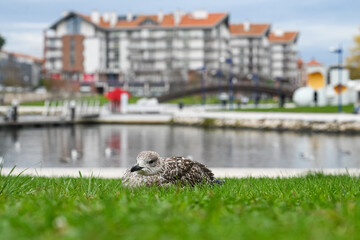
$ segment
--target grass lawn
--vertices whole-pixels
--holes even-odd
[[[184,97],[168,101],[168,103],[173,103],[178,104],[176,103],[182,102],[186,105],[202,104],[201,103],[201,95],[194,95],[190,96]],[[206,96],[206,104],[220,104],[220,100],[219,100],[218,96]],[[261,99],[259,103],[277,103],[277,100],[271,99]],[[255,100],[251,99],[249,101],[250,104],[254,103],[254,101]],[[236,106],[236,101],[234,103]]]
[[[313,113],[337,113],[338,111],[338,107],[336,106],[322,106],[320,107],[305,107],[285,108],[266,108],[268,109],[261,108],[241,109],[242,108],[233,110],[234,111],[255,112],[284,112]],[[350,105],[346,105],[342,106],[342,112],[345,113],[353,113],[354,109],[353,105],[351,103]]]
[[[325,176],[317,174],[304,177],[284,179],[259,178],[227,179],[224,186],[185,188],[173,187],[169,189],[157,188],[140,188],[132,190],[122,187],[120,180],[88,178],[65,178],[15,177],[0,177],[0,227],[1,239],[205,239],[360,239],[360,179],[356,177],[342,176]]]

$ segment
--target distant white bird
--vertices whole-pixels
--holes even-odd
[[[299,155],[300,157],[304,159],[309,161],[313,161],[315,159],[314,155],[309,154],[307,153],[301,152]]]
[[[17,140],[14,144],[15,151],[18,153],[21,151],[21,143],[18,141]]]
[[[217,180],[211,170],[210,170],[204,165],[198,162],[182,157],[172,157],[164,158],[160,157],[158,153],[151,151],[144,151],[139,153],[136,159],[137,161],[136,165],[126,171],[123,177],[123,184],[128,187],[145,186],[168,186],[173,184],[176,185],[178,184],[182,186],[188,185],[193,186],[200,183],[207,184],[221,184],[225,182],[222,180]]]
[[[79,151],[75,149],[71,149],[70,155],[72,160],[78,160],[82,158],[82,153]]]
[[[105,150],[105,157],[108,158],[113,157],[111,156],[117,155],[117,151],[113,149],[109,148],[111,147],[106,147]]]

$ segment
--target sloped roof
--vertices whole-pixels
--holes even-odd
[[[33,56],[21,53],[13,52],[12,52],[1,50],[2,53],[13,56],[19,58],[23,58],[32,60],[36,62],[42,63],[43,61],[43,59]]]
[[[157,15],[137,15],[133,20],[129,21],[125,19],[119,19],[116,23],[113,28],[131,28],[140,27],[142,22],[147,19],[153,20],[158,26],[163,27],[210,27],[216,25],[227,17],[228,17],[228,13],[208,13],[206,18],[194,18],[192,14],[183,14],[180,20],[179,24],[176,25],[174,19],[174,14],[164,14],[162,21],[160,22]],[[72,14],[72,15],[76,15],[89,22],[99,27],[106,28],[110,28],[110,22],[105,20],[101,15],[99,23],[96,23],[92,21],[90,16],[80,13],[74,12],[70,12],[69,14],[61,19],[51,26],[51,28],[55,27],[61,21]]]
[[[294,42],[296,41],[298,36],[298,32],[285,32],[282,34],[276,34],[273,32],[271,32],[268,37],[269,41],[273,43],[280,42],[280,43],[282,42],[286,43],[287,42]]]
[[[267,31],[270,27],[270,24],[255,24],[251,23],[248,31],[245,30],[244,24],[230,24],[229,28],[231,35],[244,36],[258,36],[265,35]]]
[[[310,60],[309,63],[308,61],[306,65],[309,66],[322,66],[322,63],[321,63],[314,59]]]

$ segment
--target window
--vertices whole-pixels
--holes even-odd
[[[150,18],[146,18],[146,19],[142,21],[139,25],[157,25],[158,23],[152,19]]]
[[[74,38],[70,38],[70,66],[74,66],[75,64],[75,40]]]
[[[186,39],[187,38],[190,37],[190,31],[188,30],[184,30],[183,35]]]
[[[207,29],[204,31],[205,38],[211,38],[212,36],[211,30]]]
[[[166,41],[167,45],[167,48],[172,48],[172,40],[168,40]]]
[[[80,29],[81,19],[79,17],[75,16],[76,17],[69,18],[66,23],[67,25],[67,32],[70,34],[76,34],[80,33]]]
[[[188,61],[184,61],[184,67],[185,69],[189,69],[189,62]]]
[[[167,32],[166,30],[166,36],[169,37],[173,37],[173,31],[172,30],[168,30]]]
[[[189,48],[189,41],[188,40],[184,40],[184,46],[185,48]]]

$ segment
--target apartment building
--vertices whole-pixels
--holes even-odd
[[[166,14],[161,11],[153,15],[135,15],[129,12],[125,15],[119,15],[114,12],[101,14],[95,10],[89,15],[73,12],[67,12],[44,32],[44,50],[45,68],[47,75],[55,79],[72,79],[80,82],[102,84],[113,86],[122,86],[133,92],[137,89],[145,89],[140,95],[145,93],[146,89],[157,89],[159,93],[168,89],[169,84],[178,83],[182,84],[188,80],[189,71],[197,71],[205,66],[209,73],[222,69],[229,72],[229,66],[224,66],[221,60],[225,58],[232,58],[232,69],[236,78],[241,79],[279,80],[294,82],[298,82],[297,53],[296,47],[298,36],[298,32],[271,31],[271,25],[267,23],[261,24],[247,22],[229,25],[229,15],[225,13],[210,13],[201,9],[187,14],[178,10],[174,12]]]
[[[248,78],[259,78],[264,79],[269,78],[271,72],[270,53],[269,48],[270,46],[268,38],[271,26],[270,24],[254,24],[247,21],[242,24],[231,24],[229,30],[230,28],[231,37],[230,44],[233,62],[233,68],[234,74],[238,76],[239,79]]]
[[[298,67],[298,62],[296,46],[298,37],[298,32],[287,32],[280,30],[271,31],[271,24],[255,24],[247,21],[241,24],[231,24],[230,29],[231,37],[230,44],[233,60],[234,74],[238,76],[241,79],[245,78],[249,79],[260,79],[267,80],[271,79],[279,81],[279,80],[296,84],[301,82],[298,72],[302,70]]]
[[[293,83],[299,82],[298,75],[299,70],[297,60],[298,60],[297,53],[297,49],[296,44],[299,36],[299,32],[286,32],[281,30],[277,30],[270,33],[268,38],[270,43],[271,61],[271,66],[272,72],[271,74],[273,78],[278,80],[287,81]]]
[[[36,57],[20,53],[10,52],[2,50],[4,51],[0,51],[0,85],[5,86],[28,87],[33,87],[38,85],[40,79],[43,60]]]
[[[227,56],[228,42],[230,37],[228,24],[229,18],[228,13],[211,13],[201,10],[190,13],[185,13],[179,10],[167,15],[161,11],[154,15],[134,15],[130,12],[123,16],[119,16],[114,12],[101,14],[95,10],[89,16],[75,12],[66,13],[48,29],[44,33],[44,48],[45,68],[48,74],[54,78],[64,78],[87,82],[103,82],[109,84],[122,84],[128,87],[133,84],[160,84],[172,82],[182,82],[187,80],[188,70],[197,70],[205,66],[209,68],[219,68],[219,58]]]

